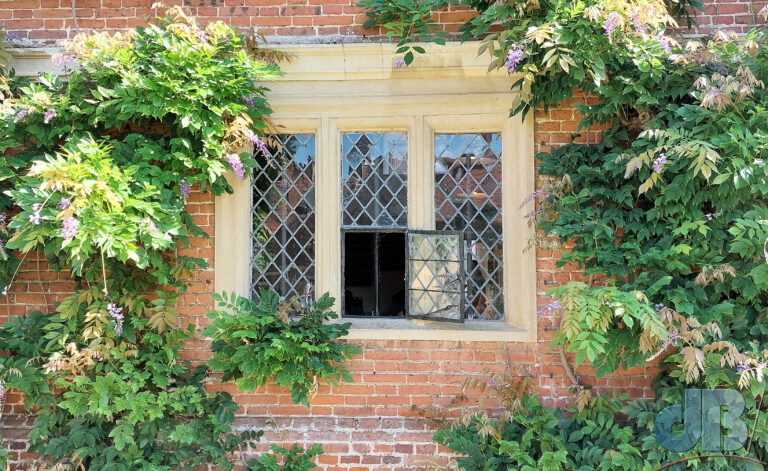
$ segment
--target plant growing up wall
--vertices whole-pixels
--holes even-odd
[[[267,152],[263,136],[269,129],[265,82],[277,76],[280,54],[260,48],[258,40],[242,36],[220,21],[201,27],[176,7],[147,25],[125,34],[78,35],[70,45],[71,53],[55,59],[70,70],[67,81],[49,74],[35,81],[3,77],[0,93],[0,151],[6,154],[0,162],[0,275],[2,295],[9,307],[20,265],[41,259],[53,270],[69,273],[77,289],[56,305],[55,312],[35,312],[25,316],[11,316],[0,328],[0,381],[0,404],[5,391],[12,388],[25,394],[25,409],[36,412],[28,451],[37,452],[43,461],[77,469],[150,470],[188,469],[212,464],[226,470],[262,433],[257,431],[237,431],[231,426],[237,407],[230,394],[206,390],[207,366],[184,363],[178,355],[195,328],[181,325],[176,305],[198,270],[206,268],[206,261],[182,253],[192,237],[208,237],[185,209],[193,187],[215,196],[232,190],[223,175],[228,171],[241,180],[256,164],[250,149]],[[267,304],[253,304],[254,310],[274,305],[272,297]]]
[[[743,419],[755,427],[754,439],[735,453],[766,461],[765,369],[768,365],[768,224],[766,146],[768,39],[764,25],[739,40],[721,31],[702,41],[685,41],[674,31],[680,20],[689,20],[700,2],[514,0],[503,2],[434,0],[427,2],[362,0],[372,21],[400,40],[399,52],[407,64],[426,49],[413,41],[444,42],[446,35],[432,19],[432,11],[449,5],[469,7],[478,13],[461,28],[463,39],[479,38],[491,68],[506,68],[517,102],[511,112],[533,120],[533,110],[557,106],[584,93],[589,99],[573,104],[583,117],[578,131],[604,130],[597,144],[574,143],[539,154],[539,188],[525,203],[531,223],[539,230],[533,246],[559,250],[559,268],[571,262],[583,270],[583,280],[551,289],[552,303],[541,307],[539,314],[558,328],[551,347],[559,349],[587,427],[540,451],[567,451],[565,457],[551,455],[546,469],[583,469],[591,463],[566,445],[591,436],[591,450],[607,457],[600,447],[643,451],[650,470],[675,459],[701,454],[699,447],[681,455],[663,450],[652,436],[654,414],[670,404],[681,404],[685,387],[739,389],[748,405]],[[588,408],[601,402],[589,393],[591,378],[575,376],[572,363],[589,363],[598,377],[651,362],[661,362],[662,372],[655,382],[657,396],[653,403],[632,403],[624,409],[634,428],[628,434],[621,429],[601,443]],[[534,436],[514,433],[515,419],[506,418],[489,428],[486,421],[475,421],[460,434],[444,433],[437,438],[454,449],[481,459],[465,469],[511,459],[517,466],[537,466],[521,457],[520,448],[505,442],[524,442],[528,451],[543,445]],[[618,407],[602,407],[600,427]],[[713,469],[733,469],[721,458],[710,463]],[[628,459],[611,469],[636,469],[636,463]],[[752,18],[764,24],[768,8],[758,13],[753,7]],[[679,463],[681,470],[701,466],[701,460]],[[574,424],[558,418],[562,431]]]

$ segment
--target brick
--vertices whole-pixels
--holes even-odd
[[[319,26],[334,25],[351,25],[355,23],[354,17],[346,15],[335,15],[331,16],[329,11],[329,16],[321,16],[313,18],[314,24]]]
[[[291,24],[291,18],[282,16],[268,17],[263,17],[254,17],[252,23],[252,24],[262,26],[287,26]]]
[[[321,7],[317,6],[288,6],[280,8],[280,16],[308,16],[319,15],[321,12]]]

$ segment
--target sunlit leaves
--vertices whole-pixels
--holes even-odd
[[[219,21],[202,28],[175,6],[165,16],[127,34],[79,35],[71,45],[79,57],[67,80],[48,75],[34,82],[0,79],[0,151],[9,154],[0,161],[0,213],[0,245],[27,253],[37,249],[49,268],[72,272],[74,294],[63,298],[53,313],[13,317],[0,327],[0,380],[26,394],[26,408],[36,413],[28,451],[39,453],[42,459],[75,469],[148,469],[163,471],[203,468],[232,469],[231,455],[261,435],[255,432],[235,433],[231,427],[237,407],[227,393],[209,393],[204,390],[205,368],[194,369],[180,359],[179,351],[195,329],[182,330],[178,324],[177,299],[196,270],[206,266],[202,259],[176,255],[176,247],[190,244],[189,236],[208,236],[184,209],[189,192],[182,191],[182,182],[218,194],[231,189],[221,176],[228,168],[223,156],[249,148],[254,133],[263,133],[268,125],[265,81],[273,77],[278,67],[253,58],[248,51],[263,50]],[[0,288],[16,273],[17,260],[0,256]],[[7,212],[14,204],[19,210],[12,220]],[[256,162],[243,159],[248,169]]]
[[[224,372],[223,380],[234,379],[240,390],[251,391],[271,380],[278,385],[289,387],[293,402],[307,405],[318,385],[318,381],[324,381],[334,385],[342,381],[351,381],[351,377],[341,363],[360,351],[355,346],[336,343],[338,339],[347,334],[349,324],[323,323],[338,316],[330,310],[334,301],[326,294],[306,310],[293,300],[281,301],[274,291],[262,291],[259,303],[233,294],[213,295],[219,309],[207,315],[213,321],[202,334],[213,338],[213,357],[209,364],[212,370]]]
[[[257,459],[249,460],[247,464],[249,470],[254,471],[308,471],[317,467],[312,460],[315,457],[323,454],[323,450],[320,445],[314,444],[308,450],[298,445],[294,445],[289,449],[273,444],[270,446],[271,453],[264,453]]]
[[[597,370],[599,376],[620,367],[627,368],[633,366],[644,360],[632,355],[624,357],[624,352],[628,346],[625,342],[631,337],[644,339],[643,345],[633,346],[647,354],[667,337],[667,329],[642,293],[625,292],[611,286],[595,287],[591,288],[581,282],[573,282],[550,290],[550,294],[556,296],[564,309],[561,327],[552,342],[553,346],[564,345],[576,353],[576,361],[577,365],[588,359]]]

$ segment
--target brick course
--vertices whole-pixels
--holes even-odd
[[[300,41],[330,41],[335,40],[360,41],[381,39],[381,31],[361,28],[367,18],[355,0],[181,0],[181,4],[203,24],[213,20],[219,20],[245,30],[256,29],[280,42]],[[146,23],[146,18],[155,15],[152,7],[156,0],[75,0],[76,27],[70,0],[0,0],[0,19],[3,29],[11,33],[16,42],[22,45],[44,45],[71,38],[79,31],[123,31]],[[768,4],[768,0],[704,0],[705,14],[698,18],[699,25],[686,33],[706,35],[723,28],[745,34],[753,24],[765,23],[757,13]],[[454,31],[472,16],[470,12],[452,7],[435,13],[435,19],[449,31]],[[168,4],[178,4],[178,1],[169,1]]]
[[[485,370],[502,371],[510,364],[518,366],[534,380],[535,388],[547,405],[563,405],[572,397],[558,354],[549,350],[549,343],[560,319],[542,316],[539,320],[539,343],[521,343],[401,341],[357,341],[364,352],[347,364],[356,382],[335,387],[321,386],[309,409],[291,403],[288,391],[271,385],[249,394],[238,393],[232,384],[211,383],[210,388],[231,391],[240,405],[237,425],[267,430],[258,451],[265,451],[269,443],[322,443],[327,454],[317,461],[327,471],[396,471],[424,469],[448,462],[449,452],[431,441],[433,429],[414,409],[434,404],[447,405],[461,389],[461,384],[468,376],[481,375]],[[220,20],[245,29],[256,28],[266,35],[280,37],[283,42],[302,41],[319,42],[377,40],[381,32],[362,29],[365,16],[352,0],[183,0],[190,13],[202,21]],[[49,45],[76,34],[69,0],[0,0],[0,21],[21,46]],[[51,273],[45,262],[32,255],[26,258],[9,296],[0,305],[0,323],[12,316],[49,308],[73,290],[75,284],[64,274]],[[74,0],[79,30],[120,31],[143,24],[154,0]],[[208,260],[211,268],[197,272],[189,290],[181,296],[179,309],[183,323],[192,323],[201,329],[207,322],[205,315],[212,308],[214,239],[193,239],[191,246],[180,253]],[[554,110],[535,112],[535,140],[537,153],[571,142],[598,142],[600,129],[575,131],[580,117],[569,101]],[[709,34],[717,26],[740,32],[748,30],[753,11],[757,12],[768,2],[728,1],[705,1],[708,15],[693,33]],[[575,370],[598,393],[619,389],[636,397],[651,398],[650,382],[656,370],[653,364],[597,380],[586,366]],[[12,469],[24,469],[23,461],[32,457],[25,453],[25,433],[32,419],[22,414],[22,398],[11,390],[3,412],[1,434],[14,456]],[[558,255],[550,250],[537,250],[537,284],[540,305],[549,302],[544,294],[550,286],[580,278],[574,267],[554,268]],[[213,235],[214,205],[212,196],[195,193],[190,196],[188,210],[203,229]],[[181,357],[202,362],[210,355],[208,341],[192,340]],[[467,19],[467,12],[448,10],[438,13],[438,18],[453,30]],[[477,394],[469,399],[482,401],[484,406],[492,408],[497,405],[488,395]]]

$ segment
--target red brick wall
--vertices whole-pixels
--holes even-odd
[[[365,469],[388,471],[423,469],[446,462],[448,455],[431,441],[432,429],[412,409],[436,404],[447,405],[468,376],[481,374],[485,370],[504,370],[508,363],[519,367],[533,378],[536,390],[548,405],[562,404],[573,396],[558,356],[548,348],[559,318],[543,317],[539,319],[539,342],[534,344],[510,343],[399,341],[360,341],[363,353],[348,364],[356,383],[320,388],[310,409],[292,404],[287,391],[271,386],[252,394],[239,394],[231,384],[211,386],[231,391],[241,406],[237,423],[267,430],[261,448],[272,442],[322,443],[327,453],[318,460],[328,471],[359,471]],[[363,16],[352,0],[185,0],[184,4],[202,20],[219,19],[240,27],[256,27],[268,35],[285,36],[286,40],[333,41],[338,34],[350,40],[368,40],[378,32],[362,29]],[[41,45],[72,37],[75,32],[69,0],[0,0],[0,21],[21,46]],[[9,296],[0,303],[0,321],[47,306],[71,292],[73,285],[66,277],[48,272],[45,262],[28,257]],[[78,26],[82,30],[121,30],[142,24],[154,0],[75,0]],[[214,240],[195,239],[185,253],[208,260],[212,268],[198,273],[189,291],[182,296],[179,308],[184,322],[204,326],[206,313],[212,308]],[[579,118],[568,102],[557,109],[536,113],[536,152],[571,142],[597,142],[599,129],[574,135]],[[637,397],[651,397],[652,366],[597,380],[586,367],[577,370],[585,383],[595,386],[597,392],[619,389]],[[21,397],[10,391],[4,412],[0,434],[16,455],[13,466],[22,470],[26,428],[31,419],[22,415]],[[713,25],[726,25],[742,33],[751,20],[750,1],[706,1],[711,15],[719,4],[719,16],[705,17],[698,32],[709,33]],[[551,285],[579,278],[575,270],[555,268],[556,254],[545,250],[537,250],[537,281],[540,305],[549,301],[543,295]],[[192,194],[188,209],[197,224],[213,235],[214,205],[211,196]],[[206,341],[192,341],[182,356],[191,360],[205,360],[210,354]],[[447,11],[438,13],[438,18],[454,27],[466,20],[467,12]],[[755,12],[768,2],[754,2]],[[484,405],[494,407],[494,402],[485,396]]]
[[[181,2],[168,1],[167,4],[183,4],[192,15],[197,16],[201,24],[214,20],[220,20],[243,29],[256,28],[267,36],[302,37],[330,37],[335,35],[354,36],[359,40],[379,33],[375,31],[363,29],[362,25],[366,19],[362,9],[356,6],[357,0],[185,0]],[[0,0],[0,20],[8,32],[22,44],[46,44],[70,38],[77,33],[70,0]],[[156,13],[150,8],[156,0],[76,0],[77,27],[82,31],[118,31],[144,24],[145,18]],[[454,30],[471,16],[468,12],[449,10],[437,13],[437,19]]]
[[[322,443],[327,453],[318,461],[330,471],[426,469],[432,465],[446,462],[449,455],[431,441],[433,430],[413,409],[433,405],[447,405],[460,390],[465,378],[487,370],[504,371],[510,363],[533,379],[536,390],[548,405],[562,405],[574,395],[567,390],[570,385],[557,354],[549,351],[549,343],[559,318],[543,317],[539,319],[539,343],[520,343],[407,341],[358,341],[363,353],[347,364],[356,382],[335,387],[321,386],[309,409],[292,404],[287,390],[270,385],[255,393],[242,394],[231,384],[210,386],[231,392],[241,406],[237,424],[267,430],[260,447],[265,451],[269,443]],[[44,261],[27,258],[3,308],[0,304],[0,323],[10,316],[42,309],[71,292],[73,285],[66,276],[50,273]],[[192,239],[191,248],[183,250],[183,254],[208,260],[212,267],[196,274],[191,287],[181,298],[179,309],[184,324],[192,323],[202,328],[207,322],[206,313],[212,309],[214,239]],[[536,151],[570,142],[571,138],[586,142],[587,132],[573,136],[579,118],[567,102],[562,108],[536,114]],[[576,371],[598,393],[619,389],[637,397],[653,397],[649,387],[654,370],[640,368],[598,381],[586,367]],[[33,420],[22,415],[21,397],[11,391],[4,410],[2,436],[13,451],[20,453],[25,449],[26,428]],[[550,286],[579,278],[575,271],[555,268],[556,256],[551,251],[537,250],[537,281],[540,305],[549,302],[543,295]],[[214,206],[212,197],[193,192],[187,208],[197,223],[210,234],[214,234]],[[195,339],[181,355],[187,360],[206,360],[210,355],[208,342]],[[485,407],[495,407],[495,401],[486,394],[471,398],[482,399]],[[599,139],[599,132],[589,131],[590,143]],[[26,455],[18,455],[17,467]]]
[[[329,40],[335,35],[353,36],[348,40],[363,40],[378,35],[378,31],[362,29],[362,25],[366,19],[362,9],[356,6],[357,0],[167,0],[167,4],[182,4],[203,23],[212,20],[219,20],[244,29],[256,28],[267,36],[304,37],[308,40]],[[72,37],[77,33],[70,0],[0,0],[0,23],[21,45],[52,43]],[[144,24],[146,16],[154,16],[152,6],[157,0],[74,0],[79,31],[120,31]],[[757,13],[768,4],[768,0],[704,0],[707,14],[699,19],[700,26],[692,32],[709,35],[714,29],[724,27],[742,33],[748,31],[752,24],[765,22]],[[472,15],[468,12],[451,8],[436,13],[436,20],[445,25],[448,30],[454,31]]]
[[[696,33],[707,35],[724,28],[730,30],[740,33],[746,33],[756,24],[766,24],[765,18],[759,14],[764,7],[768,6],[768,1],[762,0],[751,1],[739,0],[704,0],[703,2],[706,8],[705,13],[698,18],[698,27],[694,29]]]

